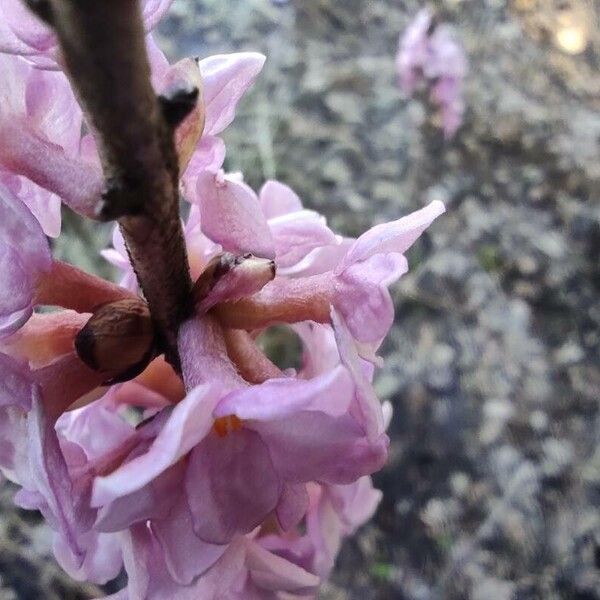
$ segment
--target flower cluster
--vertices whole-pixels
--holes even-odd
[[[118,229],[112,247],[102,254],[123,272],[120,286],[53,259],[47,236],[59,235],[61,202],[83,215],[92,215],[102,189],[102,174],[93,135],[84,132],[82,113],[62,72],[54,35],[15,0],[0,0],[0,276],[0,466],[4,474],[21,487],[14,500],[23,508],[40,510],[54,532],[54,552],[61,566],[74,578],[105,584],[125,568],[129,584],[113,598],[311,598],[331,570],[342,539],[371,517],[381,498],[368,477],[385,463],[389,439],[385,432],[392,410],[378,401],[371,384],[379,359],[375,353],[393,322],[393,305],[387,287],[407,271],[406,251],[444,209],[439,201],[396,221],[377,225],[355,240],[335,234],[319,214],[304,208],[298,196],[282,183],[270,181],[256,194],[239,175],[224,173],[225,146],[219,135],[233,120],[238,101],[259,74],[265,57],[252,53],[222,55],[170,65],[147,34],[153,85],[158,94],[177,80],[203,83],[204,127],[192,112],[176,130],[183,196],[191,204],[184,231],[194,288],[195,315],[182,324],[177,338],[182,373],[177,373],[153,348],[151,319]],[[300,368],[282,370],[261,351],[257,336],[274,324],[282,324],[303,343]],[[142,2],[146,26],[150,29],[171,2],[147,0]],[[57,312],[38,312],[40,306],[61,307]]]
[[[461,125],[465,108],[462,94],[463,82],[467,72],[467,61],[463,49],[455,39],[447,25],[439,24],[431,10],[425,7],[420,11],[400,38],[399,48],[396,60],[396,64],[402,90],[408,95],[413,94],[419,85],[426,85],[430,91],[431,101],[439,108],[443,130],[446,138],[452,137]]]

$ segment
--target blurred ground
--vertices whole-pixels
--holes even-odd
[[[396,0],[292,0],[277,7],[266,0],[177,0],[161,31],[169,56],[204,55],[238,49],[263,51],[269,57],[265,71],[226,136],[229,170],[241,169],[252,186],[274,176],[294,187],[307,205],[326,214],[335,229],[355,236],[373,223],[397,217],[439,197],[449,209],[408,257],[412,271],[395,289],[397,323],[382,350],[387,362],[376,381],[380,396],[393,400],[392,449],[388,466],[375,480],[386,496],[374,521],[344,547],[334,577],[323,593],[324,600],[444,599],[505,600],[600,599],[600,362],[600,28],[600,5],[584,0],[565,2],[542,0],[450,0],[432,3],[465,44],[471,65],[466,92],[468,108],[464,126],[453,141],[445,144],[420,102],[403,100],[396,85],[393,61],[399,34],[422,3]],[[0,580],[11,589],[10,572],[1,550]],[[25,591],[19,596],[0,590],[0,599],[52,597]],[[33,521],[22,527],[38,540],[45,534]],[[28,564],[34,553],[27,546],[17,558]],[[56,595],[62,598],[87,597],[70,590]],[[24,513],[17,512],[5,522],[23,522]],[[21,535],[18,526],[1,537]],[[8,495],[0,496],[3,509],[9,506]]]

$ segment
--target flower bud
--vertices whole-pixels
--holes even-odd
[[[256,293],[275,277],[276,269],[274,261],[249,254],[238,256],[226,252],[215,257],[210,261],[194,285],[193,292],[194,301],[199,311],[203,312],[207,311],[217,303],[236,300]]]
[[[154,328],[148,306],[142,299],[137,298],[117,301],[101,306],[78,333],[75,339],[75,347],[78,355],[85,364],[95,370],[117,379],[122,380],[133,377],[142,371],[150,361],[154,354],[155,346]]]

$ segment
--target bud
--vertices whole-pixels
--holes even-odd
[[[179,158],[179,166],[180,172],[184,172],[203,132],[205,121],[205,105],[203,97],[203,84],[198,62],[191,58],[186,58],[173,65],[167,72],[161,85],[161,93],[159,99],[166,121],[175,129],[175,142]]]
[[[78,355],[85,364],[94,370],[107,374],[114,382],[131,378],[143,371],[154,355],[155,347],[155,333],[148,306],[142,299],[136,298],[117,301],[101,306],[78,333],[75,339],[75,348]]]
[[[194,301],[199,311],[206,312],[217,303],[236,300],[256,293],[275,277],[276,269],[274,260],[256,257],[251,254],[236,256],[230,253],[223,253],[213,258],[208,264],[194,285],[193,293]]]

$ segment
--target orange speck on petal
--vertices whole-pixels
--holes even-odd
[[[242,421],[235,415],[228,415],[230,416],[220,417],[214,421],[213,428],[219,437],[224,437],[231,432],[240,430],[242,427]]]

